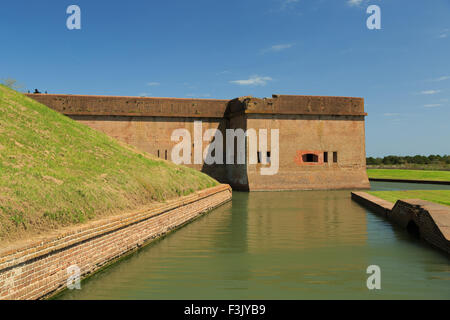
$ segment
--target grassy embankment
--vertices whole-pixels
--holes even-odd
[[[436,170],[445,171],[450,171],[450,164],[403,164],[401,165],[367,165],[368,170],[369,169],[386,169],[407,170],[419,170],[438,171]]]
[[[82,223],[103,216],[117,214],[141,208],[153,202],[161,202],[165,200],[217,185],[218,182],[206,175],[188,168],[179,166],[138,151],[70,119],[23,95],[0,84],[0,241],[21,239],[29,236],[65,226]]]
[[[445,181],[450,181],[450,171],[443,171],[421,170],[412,170],[390,169],[369,169],[367,170],[369,178],[394,179],[417,180],[422,180]]]
[[[368,193],[393,203],[400,199],[420,199],[445,205],[450,206],[450,190],[409,190],[407,191],[369,191]]]
[[[450,171],[415,170],[387,169],[367,169],[369,178],[393,179],[414,180],[450,181]],[[372,191],[368,193],[393,203],[400,199],[420,199],[450,206],[450,190],[410,190],[406,191]]]

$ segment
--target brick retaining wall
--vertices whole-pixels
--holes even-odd
[[[408,224],[412,222],[419,227],[420,235],[423,239],[438,248],[450,254],[450,207],[445,206],[418,199],[410,199],[408,200],[398,200],[395,205],[390,216],[390,219],[404,228],[407,228]]]
[[[391,221],[403,228],[407,229],[410,223],[414,223],[419,229],[420,237],[432,245],[442,250],[450,255],[450,207],[427,201],[418,199],[399,200],[394,204],[364,192],[352,192],[352,199],[376,213],[381,214]]]
[[[82,227],[47,238],[22,247],[0,252],[0,299],[5,300],[32,299],[39,299],[47,296],[65,287],[68,277],[67,268],[75,264],[80,268],[82,276],[86,276],[112,261],[156,238],[188,222],[202,214],[230,200],[231,196],[231,188],[227,185],[220,185],[215,187],[157,205],[143,212],[121,215],[90,223]]]
[[[353,200],[368,208],[376,213],[381,215],[387,218],[395,204],[379,198],[369,194],[365,192],[351,192],[351,196]]]

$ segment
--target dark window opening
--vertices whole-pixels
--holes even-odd
[[[168,158],[168,154],[166,149],[165,151],[165,160],[169,159]]]
[[[160,157],[160,150],[158,150],[157,155],[159,159]]]
[[[227,155],[226,157],[227,152],[222,152],[222,157],[223,157],[222,161],[223,159],[223,164],[227,164]],[[226,147],[224,144],[224,148],[226,151]]]
[[[420,238],[420,230],[416,223],[415,222],[411,220],[408,224],[407,226],[407,230],[409,234],[416,238]]]
[[[303,162],[308,163],[314,163],[318,162],[318,156],[314,154],[304,154],[302,158],[303,158]]]
[[[324,152],[324,162],[327,163],[328,163],[328,152]]]
[[[216,156],[216,151],[217,145],[211,152],[211,157],[215,158]],[[216,143],[216,136],[214,136],[211,141],[210,145],[214,143]],[[225,163],[224,161],[223,163]]]
[[[258,152],[257,155],[257,161],[258,163],[262,163],[263,155],[263,153],[262,152]],[[271,152],[269,151],[267,152],[266,153],[266,163],[269,164],[271,160]]]
[[[234,164],[239,164],[237,163],[238,161],[238,156],[237,152],[238,150],[237,146],[238,142],[238,138],[236,136],[234,139]]]
[[[333,152],[333,162],[336,163],[338,162],[338,153],[337,152]]]

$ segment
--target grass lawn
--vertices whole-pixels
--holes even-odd
[[[442,171],[420,170],[413,170],[391,169],[369,169],[367,170],[369,178],[397,179],[414,180],[423,180],[446,181],[450,181],[450,171]]]
[[[118,142],[111,138],[71,119],[7,87],[0,85],[0,241],[19,239],[34,233],[40,233],[63,226],[81,223],[101,216],[117,214],[140,208],[154,202],[162,202],[168,199],[189,194],[195,191],[218,185],[218,182],[203,173],[159,159]]]
[[[400,199],[420,199],[429,201],[450,206],[450,190],[410,190],[406,191],[369,191],[368,193],[375,196],[394,203]]]

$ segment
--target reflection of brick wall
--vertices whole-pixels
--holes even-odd
[[[226,185],[220,185],[213,188],[201,191],[194,194],[154,206],[145,211],[132,213],[104,219],[64,232],[60,235],[38,241],[30,245],[0,253],[0,299],[4,300],[27,299],[38,299],[65,287],[68,277],[67,268],[76,264],[81,270],[82,275],[90,274],[111,261],[174,229],[195,218],[201,214],[231,199],[231,189]]]

